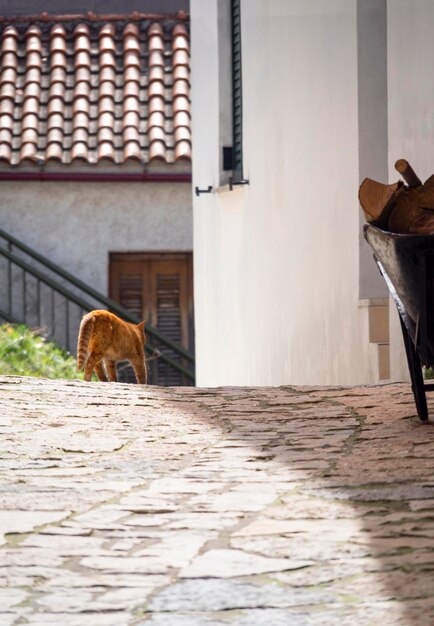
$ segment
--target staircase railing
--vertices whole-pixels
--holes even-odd
[[[97,308],[107,309],[128,322],[137,323],[141,320],[116,302],[105,296],[4,231],[0,228],[0,294],[0,318],[8,322],[15,322],[42,329],[47,337],[57,342],[69,352],[74,352],[81,318],[83,314]],[[150,384],[168,384],[194,385],[194,356],[180,345],[166,338],[153,326],[146,324],[145,329],[147,340],[145,347],[149,362],[148,368]]]

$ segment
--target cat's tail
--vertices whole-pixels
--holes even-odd
[[[78,370],[82,370],[84,367],[86,362],[88,349],[89,340],[93,330],[94,324],[94,317],[92,316],[86,315],[82,320],[80,327],[77,346],[77,364]]]

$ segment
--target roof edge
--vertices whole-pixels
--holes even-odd
[[[78,182],[82,183],[86,182],[115,183],[191,183],[192,177],[190,173],[155,173],[103,172],[99,173],[85,172],[56,172],[4,171],[0,171],[0,181],[15,182]]]
[[[79,14],[70,14],[52,15],[47,12],[43,12],[39,14],[24,16],[0,16],[0,24],[23,22],[25,23],[44,22],[81,21],[85,20],[92,21],[122,21],[126,20],[135,21],[152,20],[156,21],[169,20],[173,20],[188,21],[190,15],[181,9],[177,13],[167,14],[163,14],[143,13],[136,11],[126,14],[97,14],[91,11]]]

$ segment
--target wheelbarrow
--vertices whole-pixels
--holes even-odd
[[[422,366],[431,367],[434,363],[434,234],[399,234],[383,230],[367,223],[364,227],[364,236],[374,252],[374,258],[385,281],[397,308],[400,319],[414,398],[418,415],[422,421],[428,420],[426,390],[434,390],[434,384],[424,383]]]

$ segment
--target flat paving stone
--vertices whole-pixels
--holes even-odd
[[[214,579],[203,579],[199,581],[191,580],[181,582],[157,594],[149,604],[149,610],[156,612],[160,611],[181,612],[185,611],[198,612],[233,610],[243,610],[260,606],[264,608],[283,608],[307,605],[315,605],[335,602],[334,594],[321,590],[307,591],[288,587],[277,582],[269,582],[269,584],[260,584],[228,580]]]
[[[409,384],[351,388],[171,388],[0,377],[0,622],[1,626],[324,626],[340,625],[427,626],[434,623],[434,428],[432,422],[423,425],[416,416]]]

